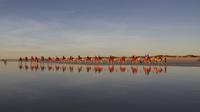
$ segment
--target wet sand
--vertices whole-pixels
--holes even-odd
[[[170,66],[196,66],[200,67],[200,57],[167,57],[167,65]]]

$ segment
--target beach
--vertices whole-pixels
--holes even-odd
[[[128,63],[123,64],[125,65],[154,65],[169,66],[187,66],[196,67],[200,67],[200,56],[191,57],[183,56],[176,56],[170,57],[171,56],[167,57],[166,56],[167,62],[166,64],[152,64],[136,63],[132,64]],[[6,62],[14,62],[18,61],[18,59],[6,59]],[[96,63],[70,63],[66,62],[66,64],[93,64],[93,65]],[[102,63],[99,65],[110,65],[107,63]],[[1,61],[5,62],[5,59],[1,59]],[[114,63],[114,65],[119,65],[119,63]],[[46,63],[53,63],[51,62],[47,62],[49,61],[45,62]],[[55,63],[61,63],[59,62],[52,62]],[[61,62],[62,64],[64,63],[62,62]]]
[[[170,66],[193,66],[197,67],[198,66],[199,68],[200,64],[200,57],[167,57],[167,65]]]

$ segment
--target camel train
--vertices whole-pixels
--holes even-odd
[[[79,57],[74,57],[72,56],[68,57],[62,56],[64,57],[49,57],[45,58],[44,56],[38,57],[31,56],[30,58],[26,57],[22,58],[22,57],[19,58],[19,62],[28,62],[37,63],[41,62],[58,63],[62,63],[79,64],[121,64],[119,65],[126,64],[145,64],[149,65],[153,64],[158,65],[166,65],[167,63],[167,59],[166,57],[158,56],[154,56],[144,55],[146,56],[141,56],[121,57],[110,56],[108,57],[102,57],[98,56],[92,57],[89,56],[85,57],[77,56]]]

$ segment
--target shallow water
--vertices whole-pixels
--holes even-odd
[[[77,65],[55,64],[48,64],[24,63],[10,62],[6,64],[0,62],[0,111],[3,112],[56,112],[73,112],[77,111],[86,112],[122,112],[145,111],[185,111],[185,112],[192,111],[200,111],[199,104],[200,106],[200,67],[192,67],[148,66],[119,66]]]

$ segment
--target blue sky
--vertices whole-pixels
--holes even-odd
[[[15,58],[21,56],[41,55],[48,56],[60,56],[64,55],[67,56],[71,55],[75,56],[80,55],[84,56],[88,55],[92,56],[97,55],[114,55],[121,56],[125,55],[127,56],[135,54],[138,55],[143,55],[148,53],[152,55],[161,54],[181,55],[190,54],[200,55],[200,1],[198,0],[0,0],[0,58],[6,57],[11,58]]]

